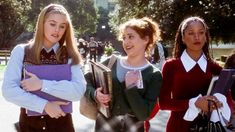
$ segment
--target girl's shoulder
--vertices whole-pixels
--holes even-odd
[[[17,44],[13,49],[23,49],[27,46],[29,46],[29,44],[27,43],[19,43],[21,44]]]
[[[29,44],[21,43],[23,44],[18,44],[12,49],[12,53],[20,53],[18,52],[23,53],[25,49],[25,47],[29,46]]]
[[[208,60],[208,68],[212,70],[213,71],[220,72],[222,70],[222,66],[219,65],[216,61],[212,60]]]
[[[120,60],[120,56],[114,55],[114,54],[110,56],[103,60],[101,63],[107,66],[110,60],[111,62],[112,60],[112,64],[115,64],[115,62]]]
[[[170,65],[175,65],[181,63],[181,62],[180,58],[171,58],[167,60],[166,59],[165,64]]]

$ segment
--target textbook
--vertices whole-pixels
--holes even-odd
[[[212,78],[208,91],[207,95],[213,95],[215,93],[220,93],[224,95],[226,95],[229,90],[230,89],[232,88],[235,78],[235,69],[224,69],[220,72],[219,76],[216,76]]]
[[[40,79],[51,80],[59,81],[62,80],[66,80],[70,81],[71,79],[71,66],[68,64],[61,64],[59,65],[25,65],[25,70],[34,74]],[[64,100],[46,93],[39,90],[37,91],[31,91],[31,93],[36,95],[49,101],[58,101],[71,102],[67,105],[62,105],[60,106],[65,113],[72,113],[72,102]],[[33,116],[46,115],[45,111],[42,113],[34,112],[36,111],[27,110],[26,112],[28,116]],[[24,78],[29,78],[29,77],[24,75]]]
[[[102,87],[102,91],[101,92],[105,94],[109,94],[112,95],[112,77],[110,68],[109,68],[102,64],[94,61],[90,60],[90,65],[92,72],[93,81],[95,88],[100,87]],[[112,100],[106,105],[109,105],[109,107],[99,106],[99,110],[101,114],[103,114],[106,118],[107,116],[107,118],[111,116],[110,109],[110,104],[112,101]]]

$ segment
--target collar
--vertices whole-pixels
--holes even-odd
[[[126,65],[124,61],[128,58],[126,57],[121,57],[120,61],[120,65],[125,68],[127,69],[136,71],[137,70],[142,70],[148,67],[150,64],[149,62],[146,64],[142,66],[134,67]]]
[[[59,43],[58,42],[56,43],[49,49],[46,49],[43,45],[43,50],[44,48],[47,53],[48,53],[52,50],[54,50],[54,53],[56,53],[56,52],[59,48]]]
[[[196,63],[196,61],[195,61],[190,57],[186,51],[187,50],[184,50],[180,58],[186,71],[187,72],[191,70],[196,64],[198,64],[202,71],[206,72],[207,62],[206,58],[204,54],[204,52]]]

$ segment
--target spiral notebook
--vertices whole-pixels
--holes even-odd
[[[38,78],[42,79],[59,81],[62,80],[71,80],[71,66],[68,64],[61,64],[59,65],[27,65],[25,66],[25,70],[34,74],[37,75]],[[60,106],[65,113],[72,113],[72,102],[64,100],[46,93],[39,90],[37,91],[30,92],[36,95],[49,101],[58,101],[71,102],[67,105],[62,105]],[[46,115],[46,114],[45,110],[43,113],[34,112],[36,111],[27,110],[26,112],[28,116],[33,116]],[[30,77],[24,76],[26,79]]]

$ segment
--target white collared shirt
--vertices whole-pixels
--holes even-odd
[[[45,49],[48,54],[51,50],[55,50],[54,51],[55,54],[56,52],[59,48],[59,43],[58,42],[56,43],[49,49],[46,49],[43,45],[43,49]]]
[[[186,71],[187,72],[188,72],[197,64],[198,64],[202,71],[206,72],[207,64],[206,56],[203,54],[205,53],[203,53],[197,62],[192,59],[188,54],[186,51],[187,50],[184,50],[180,58]]]
[[[3,82],[2,87],[2,93],[6,100],[7,100],[21,107],[34,111],[41,113],[43,112],[45,106],[48,101],[22,89],[20,85],[21,80],[22,76],[23,63],[24,55],[25,44],[20,44],[15,47],[12,51],[10,59],[5,70]],[[64,80],[60,81],[57,81],[43,80],[43,84],[41,90],[42,91],[51,95],[70,101],[77,101],[82,97],[85,92],[86,88],[86,82],[83,73],[81,69],[81,65],[77,64],[79,65],[73,65],[71,66],[71,70],[72,74],[71,81]],[[55,44],[52,48],[47,51],[49,51],[58,49],[57,44]],[[70,59],[69,64],[71,61]]]

